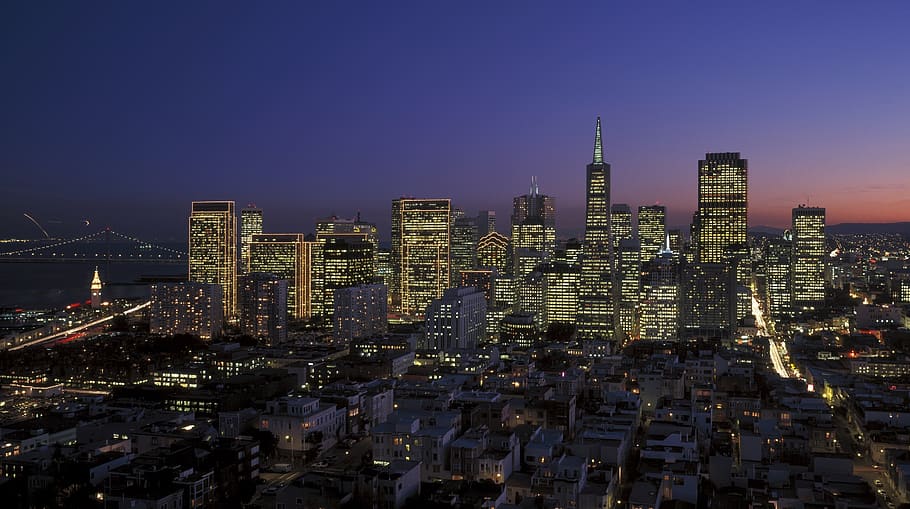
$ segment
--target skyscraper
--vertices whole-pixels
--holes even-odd
[[[321,272],[323,292],[321,299],[323,303],[324,317],[327,321],[332,319],[334,295],[337,289],[372,283],[374,278],[374,244],[366,240],[360,240],[356,237],[332,234],[319,235],[317,243],[321,252],[322,267],[314,267],[314,271]]]
[[[484,340],[486,327],[486,300],[483,292],[473,287],[458,287],[447,289],[441,297],[432,301],[426,311],[426,338],[422,349],[432,350],[440,352],[456,349],[473,349]]]
[[[311,318],[315,313],[313,302],[314,293],[313,272],[314,251],[318,249],[314,242],[306,242],[302,233],[286,233],[284,234],[257,234],[252,236],[250,255],[250,272],[269,273],[288,281],[287,288],[288,293],[287,302],[288,314],[289,318],[306,319]],[[316,298],[322,298],[319,293]]]
[[[192,282],[180,282],[178,283],[157,283],[150,286],[151,301],[149,315],[151,333],[163,335],[186,334],[196,335],[203,339],[210,339],[221,336],[224,312],[222,308],[223,299],[221,285]]]
[[[277,277],[273,274],[261,273],[251,273],[238,277],[238,294],[239,322],[242,333],[270,344],[277,344],[287,340],[287,315],[288,281]]]
[[[233,317],[236,312],[236,274],[237,268],[236,245],[236,221],[234,201],[193,201],[189,221],[189,255],[188,280],[194,282],[220,285],[223,302],[222,309],[226,317]]]
[[[643,263],[647,263],[656,257],[660,253],[664,246],[666,238],[666,207],[659,205],[651,205],[638,207],[638,229],[641,251],[641,258]]]
[[[452,217],[450,199],[425,199],[399,198],[392,201],[392,264],[394,273],[391,287],[393,308],[404,314],[422,316],[428,304],[443,294],[444,290],[450,286],[450,237]]]
[[[732,153],[707,153],[704,160],[699,161],[698,182],[698,204],[696,233],[697,237],[696,263],[727,263],[731,251],[747,244],[747,209],[748,205],[747,184],[747,173],[748,161],[740,157],[740,153]]]
[[[678,338],[680,311],[680,287],[679,268],[677,259],[669,249],[663,249],[656,257],[643,265],[642,270],[640,332],[642,339],[663,340]]]
[[[640,250],[638,242],[631,239],[626,239],[619,243],[619,248],[615,255],[617,262],[617,283],[619,287],[617,293],[618,300],[616,308],[617,320],[617,333],[622,335],[624,340],[637,339],[639,335],[639,325],[638,318],[640,297],[641,273]]]
[[[633,235],[632,220],[632,213],[628,204],[620,203],[611,205],[611,231],[612,247],[614,254],[618,251],[620,243],[624,240],[632,239]],[[618,262],[614,258],[614,262]]]
[[[478,239],[492,232],[496,232],[496,212],[492,210],[482,210],[478,212],[476,220],[478,231]]]
[[[361,220],[359,212],[354,219],[345,219],[334,216],[318,220],[316,226],[316,240],[322,240],[329,237],[340,239],[344,238],[354,241],[363,241],[368,242],[372,245],[373,257],[372,264],[374,268],[374,275],[379,277],[378,263],[379,239],[378,230],[375,224]],[[330,306],[331,298],[329,298],[328,302]]]
[[[782,237],[770,240],[766,246],[763,258],[765,268],[766,280],[765,284],[768,306],[771,318],[777,323],[786,318],[792,314],[792,306],[791,302],[792,296],[791,282],[792,236],[790,231],[786,231]]]
[[[529,194],[513,198],[513,209],[511,229],[512,236],[511,240],[516,256],[521,248],[530,251],[534,257],[538,257],[537,253],[543,253],[544,258],[551,256],[556,248],[555,200],[551,197],[540,193],[536,178],[532,176],[532,182]]]
[[[481,268],[492,267],[496,268],[500,275],[511,274],[511,265],[510,240],[506,237],[496,232],[492,232],[480,238],[477,247],[477,266]]]
[[[802,205],[792,210],[792,300],[792,304],[797,311],[813,311],[823,307],[825,299],[825,271],[826,263],[825,220],[825,208],[809,207]]]
[[[586,214],[581,275],[581,295],[579,299],[579,313],[577,321],[577,329],[578,337],[584,339],[607,339],[612,337],[614,327],[613,318],[610,222],[610,178],[611,166],[604,162],[600,116],[596,121],[593,160],[586,168]]]
[[[339,340],[348,341],[380,335],[387,331],[387,287],[382,284],[370,284],[341,288],[334,291],[333,333],[335,338]]]
[[[460,280],[460,275],[461,271],[475,268],[476,256],[478,224],[474,218],[461,217],[453,220],[451,236],[451,273],[450,280],[454,283]]]
[[[241,258],[240,273],[244,274],[249,272],[249,245],[254,234],[259,234],[263,232],[263,211],[252,204],[241,210],[241,224],[240,228],[241,236]]]

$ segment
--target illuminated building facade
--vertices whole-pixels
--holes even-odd
[[[641,288],[641,273],[640,250],[638,242],[631,239],[620,241],[618,250],[615,254],[617,261],[617,330],[624,342],[639,337],[638,317]]]
[[[718,338],[722,339],[730,337],[736,324],[735,316],[736,312],[735,299],[736,284],[735,273],[728,265],[720,263],[687,264],[684,274],[685,287],[684,288],[681,336],[688,337]]]
[[[641,259],[643,263],[647,263],[654,259],[660,252],[664,245],[667,233],[666,230],[666,207],[659,205],[650,205],[638,207],[638,230],[641,253]]]
[[[240,227],[241,245],[241,255],[240,274],[249,273],[249,262],[250,244],[252,240],[252,235],[263,233],[263,211],[253,205],[251,205],[241,210],[241,223]]]
[[[354,241],[363,241],[368,242],[372,245],[373,257],[372,263],[374,268],[374,275],[378,275],[379,269],[377,260],[379,251],[379,241],[378,230],[375,224],[362,221],[359,214],[353,219],[344,219],[334,216],[318,220],[316,226],[316,239],[321,240],[328,237],[339,239],[345,238]]]
[[[493,305],[493,293],[494,281],[498,274],[495,268],[487,268],[483,269],[476,269],[460,271],[460,286],[467,287],[473,287],[483,292],[488,305],[488,309]]]
[[[221,285],[192,282],[181,282],[177,283],[157,283],[150,286],[151,300],[149,316],[151,333],[162,335],[188,334],[198,336],[203,339],[212,339],[221,335],[223,323],[223,298]]]
[[[392,260],[393,274],[391,288],[393,309],[407,315],[422,316],[426,308],[433,299],[439,298],[450,285],[450,257],[451,205],[449,199],[423,199],[401,198],[392,201]]]
[[[496,232],[492,232],[480,238],[477,247],[477,267],[483,268],[490,267],[495,268],[499,274],[511,274],[511,250],[509,238]]]
[[[313,242],[306,242],[302,233],[287,233],[285,234],[257,234],[251,239],[250,266],[251,272],[270,273],[281,279],[287,280],[288,291],[287,304],[289,318],[298,319],[309,319],[317,313],[313,302],[314,295],[321,296],[316,290],[313,279],[313,263],[318,246]]]
[[[792,253],[792,237],[788,230],[782,238],[771,239],[765,247],[763,259],[766,273],[765,284],[767,296],[768,309],[772,320],[779,321],[792,315],[791,263]]]
[[[611,166],[604,161],[600,117],[596,121],[593,161],[586,168],[586,203],[585,232],[581,272],[581,295],[579,299],[579,313],[577,319],[577,334],[580,339],[608,339],[612,337],[614,328],[614,320],[612,290],[612,274],[610,218],[611,211],[610,192]]]
[[[367,284],[338,289],[334,291],[334,314],[333,332],[336,339],[346,341],[367,338],[384,334],[387,330],[387,318],[388,308],[387,287],[382,284]]]
[[[800,206],[792,210],[792,267],[791,271],[792,281],[792,305],[798,311],[809,311],[821,309],[824,305],[825,295],[826,244],[825,229],[825,208]]]
[[[486,299],[482,292],[473,287],[460,287],[447,289],[441,298],[432,300],[426,311],[426,336],[422,349],[441,352],[457,349],[473,349],[484,340],[486,327]]]
[[[473,269],[476,265],[476,252],[478,236],[478,226],[474,218],[460,217],[453,220],[451,236],[451,281],[455,282],[459,281],[461,271]]]
[[[369,284],[374,281],[374,246],[371,242],[346,236],[323,235],[318,242],[321,253],[322,266],[315,268],[322,274],[323,300],[325,311],[325,318],[331,321],[332,305],[336,289],[360,285]]]
[[[505,316],[502,320],[500,326],[500,344],[507,345],[524,349],[529,348],[539,339],[539,332],[534,315],[530,313],[513,313]]]
[[[91,298],[91,307],[94,309],[98,309],[101,307],[102,287],[102,281],[101,281],[97,266],[96,265],[94,272],[92,281],[90,286]]]
[[[556,224],[555,199],[547,195],[540,194],[536,177],[533,177],[529,194],[513,198],[513,212],[511,218],[511,222],[513,230],[512,240],[515,247],[524,247],[544,251],[550,254],[555,250]],[[515,228],[528,223],[536,226],[528,231],[527,239],[521,240],[516,239]]]
[[[226,317],[233,317],[236,310],[236,277],[237,267],[236,246],[236,221],[234,201],[193,201],[189,221],[189,252],[188,281],[207,284],[216,284],[221,286],[223,302],[222,309]]]
[[[288,281],[277,277],[273,274],[261,273],[250,273],[238,277],[238,297],[239,319],[241,332],[266,343],[274,345],[286,341],[287,337],[288,297]]]
[[[740,157],[740,153],[708,153],[704,160],[699,161],[698,182],[698,206],[696,225],[697,247],[696,262],[701,263],[728,263],[731,248],[736,249],[747,244],[747,212],[748,202],[747,185],[748,161]]]
[[[680,286],[679,267],[675,257],[668,250],[664,250],[656,257],[643,265],[641,287],[641,297],[640,334],[642,339],[655,340],[666,340],[678,338],[678,334],[680,314]]]
[[[611,232],[612,246],[614,254],[618,251],[620,243],[624,240],[631,240],[633,237],[632,214],[629,204],[618,203],[611,205],[611,218],[610,222]],[[617,263],[616,258],[613,263]]]
[[[553,323],[574,324],[578,311],[578,292],[581,276],[579,267],[561,263],[548,263],[543,270],[543,283],[544,305],[542,325],[546,327]]]

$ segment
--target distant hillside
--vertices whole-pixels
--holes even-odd
[[[783,234],[783,229],[769,226],[758,225],[748,228],[748,233],[754,235],[764,235],[775,236]]]
[[[895,223],[844,223],[826,226],[826,233],[846,234],[875,233],[896,233],[910,236],[910,222],[897,222]]]

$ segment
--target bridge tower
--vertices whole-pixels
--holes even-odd
[[[91,307],[94,309],[99,309],[101,306],[101,298],[102,282],[100,278],[97,265],[95,268],[93,279],[91,283]]]

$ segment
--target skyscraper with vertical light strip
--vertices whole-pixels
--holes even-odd
[[[450,199],[427,199],[399,198],[392,201],[392,265],[393,273],[391,289],[393,309],[408,315],[422,317],[429,303],[442,296],[444,290],[450,286],[450,236],[452,220]]]
[[[610,224],[611,214],[610,191],[610,165],[604,162],[601,123],[600,116],[596,120],[593,160],[586,168],[586,207],[585,230],[581,271],[581,293],[578,303],[577,336],[582,339],[606,339],[612,337],[614,328],[612,286],[611,233]]]
[[[236,315],[236,278],[237,274],[236,237],[237,232],[236,225],[235,207],[233,201],[193,201],[191,208],[191,213],[188,221],[189,243],[188,281],[192,282],[221,285],[224,316],[230,320]]]

